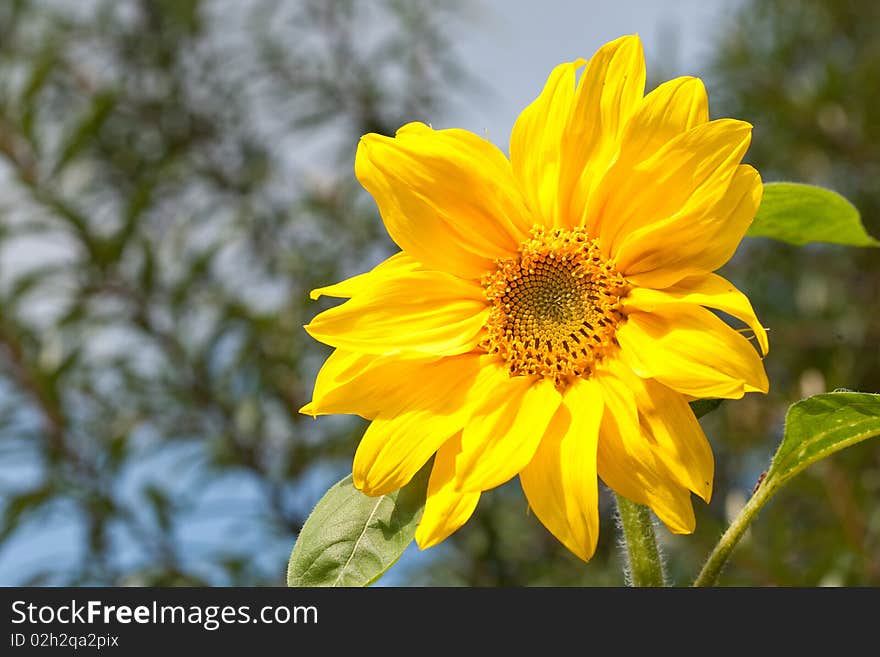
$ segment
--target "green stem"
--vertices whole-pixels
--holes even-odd
[[[731,552],[738,543],[754,518],[778,486],[772,486],[765,480],[746,504],[725,532],[713,550],[693,584],[696,587],[704,587],[713,586],[730,557]]]
[[[666,585],[662,563],[654,531],[653,522],[648,508],[630,501],[617,494],[616,499],[620,523],[626,546],[627,565],[631,585],[638,587],[658,587]]]

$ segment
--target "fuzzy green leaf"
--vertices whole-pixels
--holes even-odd
[[[841,391],[811,396],[792,405],[787,412],[783,439],[764,478],[759,483],[750,499],[718,542],[694,583],[695,586],[710,586],[714,584],[735,547],[759,512],[780,487],[810,465],[838,451],[870,438],[880,435],[880,394]]]
[[[804,184],[778,182],[765,184],[762,201],[756,216],[747,233],[751,237],[766,237],[797,245],[813,242],[821,242],[854,246],[880,246],[880,241],[870,236],[862,225],[859,212],[847,199],[831,190]]]
[[[849,392],[833,392],[807,398],[791,406],[787,414],[783,441],[773,459],[765,481],[765,485],[780,485],[813,463],[844,448],[880,434],[880,394]]]
[[[412,540],[424,507],[427,483],[430,466],[426,466],[407,486],[390,494],[378,497],[368,497],[354,486],[350,475],[331,487],[318,503],[306,521],[294,546],[288,567],[287,580],[288,586],[332,586],[355,587],[366,586],[375,581],[395,563]]]

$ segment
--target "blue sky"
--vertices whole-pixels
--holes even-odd
[[[625,34],[639,33],[645,48],[649,80],[662,74],[665,79],[679,75],[706,76],[710,55],[726,15],[733,12],[741,4],[739,0],[679,0],[665,1],[639,0],[616,0],[612,2],[560,0],[523,1],[483,0],[470,11],[474,22],[462,29],[458,48],[469,71],[486,85],[488,93],[480,93],[459,100],[447,118],[449,124],[435,127],[462,127],[488,137],[503,149],[517,115],[541,90],[549,72],[555,65],[581,57],[588,58],[602,44]]]

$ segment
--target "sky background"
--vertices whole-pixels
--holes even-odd
[[[726,15],[733,13],[740,4],[737,0],[675,0],[666,2],[647,0],[617,0],[611,2],[559,0],[525,1],[484,0],[474,5],[461,32],[459,47],[464,65],[486,88],[457,100],[446,118],[449,124],[435,127],[461,127],[480,134],[488,133],[493,142],[504,148],[518,113],[538,95],[554,65],[580,57],[588,58],[603,44],[625,34],[638,33],[642,39],[646,56],[649,81],[684,75],[705,77],[715,39]],[[712,91],[709,87],[710,111]]]

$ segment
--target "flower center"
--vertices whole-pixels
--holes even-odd
[[[620,300],[629,292],[627,282],[601,254],[596,241],[590,239],[582,227],[567,231],[534,227],[530,238],[520,245],[517,256],[498,260],[496,271],[483,277],[486,295],[492,306],[486,325],[487,333],[480,346],[489,353],[497,354],[505,360],[512,376],[529,375],[552,378],[558,387],[565,387],[572,377],[589,377],[596,363],[617,344],[614,334],[623,317]]]

